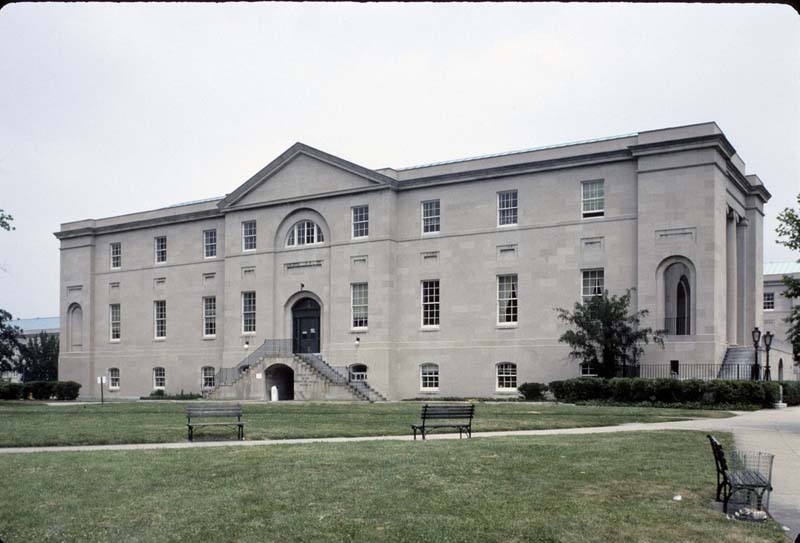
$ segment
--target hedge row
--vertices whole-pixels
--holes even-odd
[[[783,385],[784,391],[783,401],[789,405],[800,405],[800,382],[723,381],[719,380],[706,381],[700,380],[617,378],[608,379],[591,377],[551,382],[547,387],[558,401],[569,402],[598,400],[620,403],[649,403],[719,405],[751,405],[763,407],[770,407],[779,400],[779,385]],[[545,385],[536,383],[526,383],[518,388],[528,400],[540,399]]]
[[[58,400],[74,400],[78,397],[81,386],[78,382],[71,381],[31,381],[22,383],[0,383],[0,399],[5,400],[31,399],[38,400],[48,400],[54,398]]]

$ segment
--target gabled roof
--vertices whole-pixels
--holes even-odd
[[[251,191],[277,172],[300,154],[308,156],[354,174],[378,185],[387,185],[395,188],[397,183],[394,179],[377,172],[299,142],[297,142],[218,203],[220,209],[233,205]]]

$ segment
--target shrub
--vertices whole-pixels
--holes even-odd
[[[23,384],[23,390],[22,394],[24,399],[44,400],[48,400],[52,397],[55,381],[29,381],[24,383]]]
[[[548,386],[543,383],[524,383],[518,387],[519,392],[523,394],[525,400],[532,401],[540,401],[544,399],[544,393],[548,390]]]
[[[784,381],[777,384],[783,385],[783,401],[790,406],[800,405],[800,382],[794,381]]]
[[[155,390],[148,396],[143,396],[139,399],[146,400],[192,400],[202,398],[202,394],[190,393],[185,393],[182,389],[179,394],[166,394],[164,390],[160,389],[159,390]]]
[[[607,380],[602,378],[586,377],[559,381],[554,381],[549,384],[549,388],[559,401],[571,402],[598,399],[607,399],[609,396],[609,388]]]
[[[23,388],[22,384],[18,383],[0,383],[0,400],[17,400],[22,398],[22,394]]]
[[[72,381],[58,381],[54,383],[53,393],[57,400],[74,400],[78,398],[81,386],[79,383]]]

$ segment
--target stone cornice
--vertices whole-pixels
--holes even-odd
[[[112,233],[177,224],[212,218],[222,217],[224,215],[220,211],[213,209],[181,214],[140,220],[96,227],[87,227],[71,230],[66,230],[53,233],[58,240],[65,239]]]

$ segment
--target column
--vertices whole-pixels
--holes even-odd
[[[738,270],[736,226],[736,211],[730,210],[728,214],[726,239],[727,243],[726,254],[727,282],[726,305],[727,340],[729,345],[738,344],[737,333],[738,324],[737,313],[738,306],[737,295],[737,280]]]
[[[745,294],[747,286],[747,274],[745,265],[747,260],[746,255],[746,237],[748,224],[748,220],[743,217],[738,220],[736,231],[737,235],[737,256],[738,260],[737,265],[737,315],[738,319],[737,326],[737,336],[743,344],[748,344],[747,338],[751,337],[750,332],[752,327],[748,330],[745,306]]]

